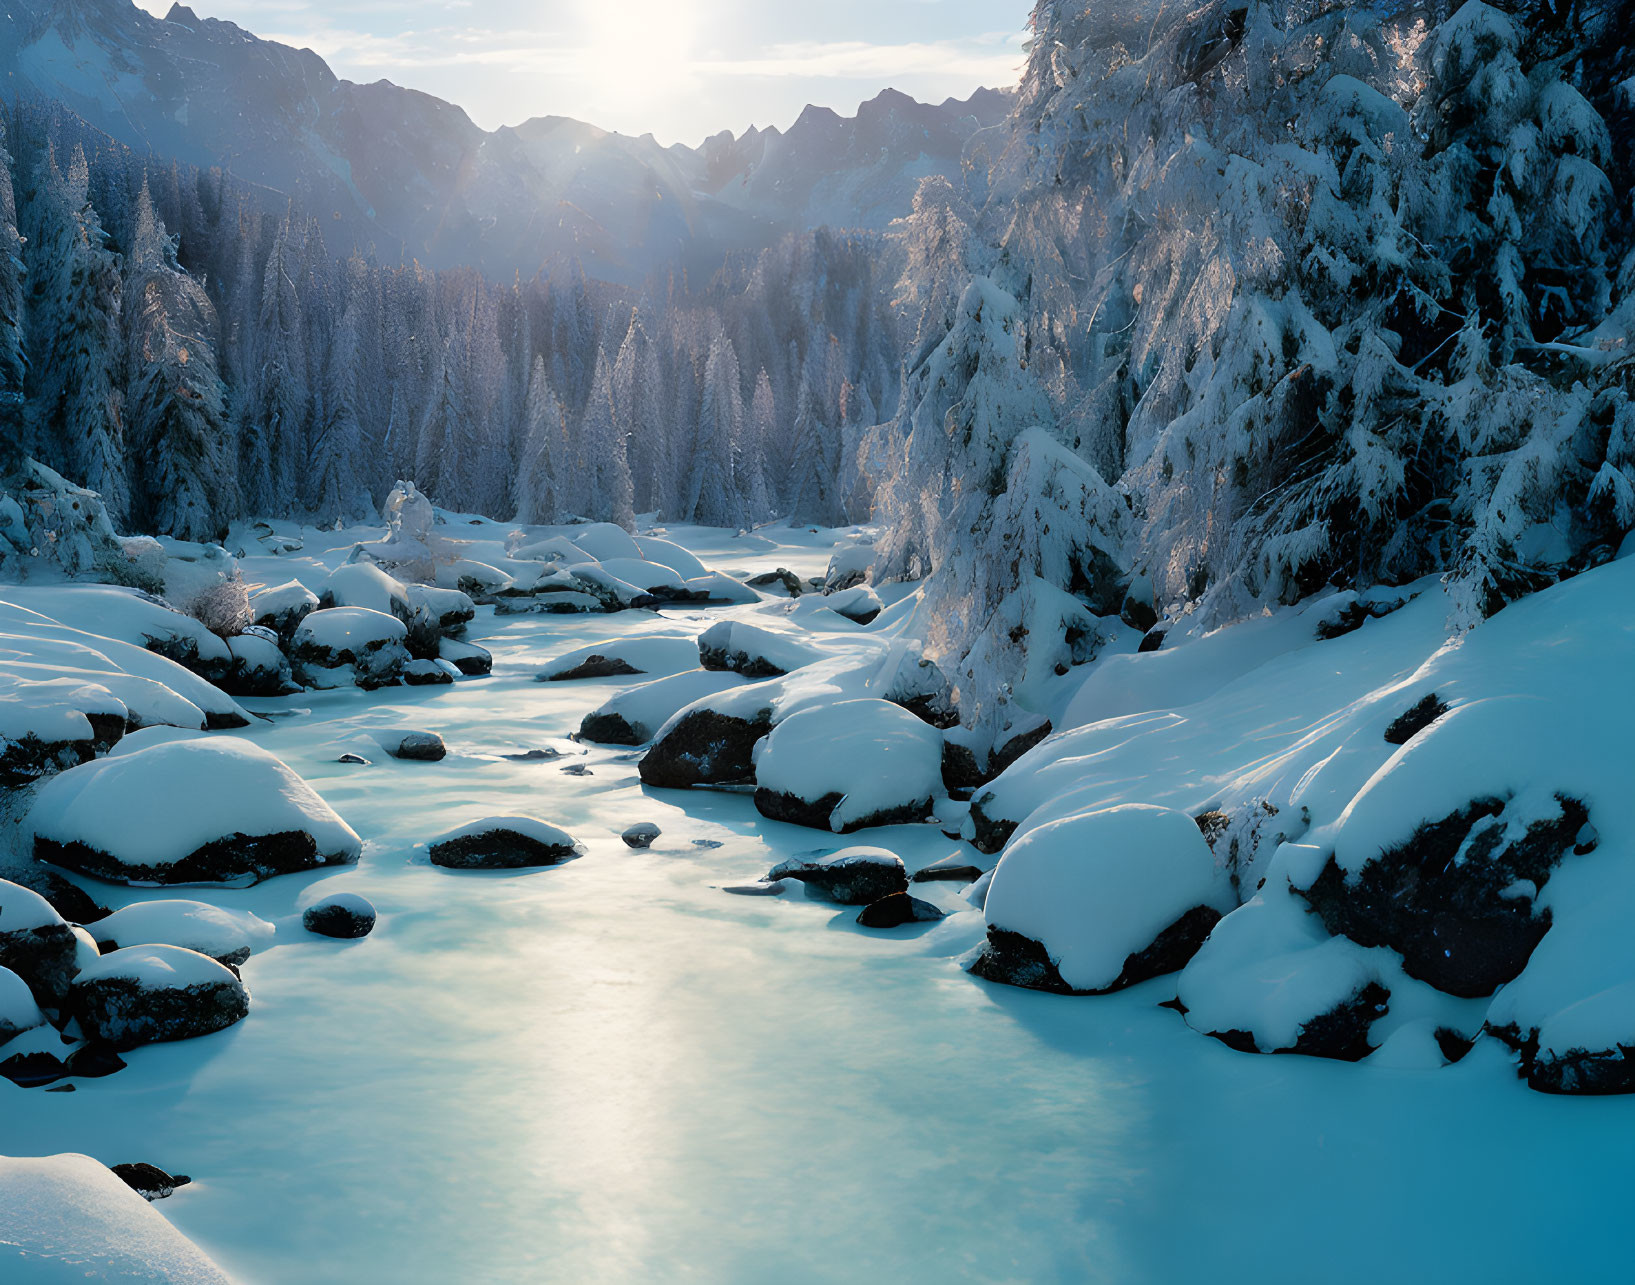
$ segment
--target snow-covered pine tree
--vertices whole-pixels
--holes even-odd
[[[613,365],[604,349],[599,349],[587,401],[580,422],[579,437],[580,451],[588,485],[582,502],[584,515],[600,521],[610,521],[629,528],[634,527],[633,493],[625,433],[620,423],[613,385]]]
[[[155,215],[145,184],[138,198],[136,224],[125,289],[125,327],[128,338],[129,436],[139,464],[139,485],[133,489],[133,509],[140,529],[190,540],[222,539],[228,515],[236,510],[235,461],[212,344],[217,325],[214,310],[200,285],[176,264],[174,244]]]
[[[313,438],[305,476],[309,511],[323,525],[339,519],[363,517],[369,506],[369,489],[359,480],[365,447],[363,422],[365,383],[369,373],[364,367],[367,285],[361,262],[354,261],[345,284],[347,298],[324,355],[321,394],[314,419]]]
[[[514,491],[515,521],[522,524],[542,524],[557,521],[564,511],[565,500],[558,483],[559,473],[568,448],[562,409],[547,374],[543,357],[535,356],[524,411],[524,435]]]
[[[743,413],[739,364],[730,339],[718,329],[711,339],[703,374],[697,432],[683,512],[684,520],[717,526],[736,526],[745,516],[739,496],[736,448],[740,436]]]
[[[304,249],[292,212],[278,224],[262,274],[257,323],[239,424],[240,476],[246,507],[252,514],[285,511],[292,497],[299,495],[300,454],[306,438],[306,418],[311,402],[302,301],[298,286]]]
[[[24,460],[24,400],[27,365],[24,332],[25,271],[12,174],[13,159],[7,149],[4,121],[0,118],[0,479],[11,477]]]

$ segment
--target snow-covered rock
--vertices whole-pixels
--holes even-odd
[[[495,816],[470,822],[432,840],[429,845],[429,857],[432,864],[454,869],[516,869],[555,865],[575,855],[576,847],[572,837],[556,826],[525,816]]]
[[[639,636],[612,640],[577,648],[553,659],[538,674],[539,681],[561,681],[642,675],[667,676],[695,669],[699,663],[699,644],[693,635],[665,634]]]
[[[742,621],[722,621],[704,632],[697,641],[699,659],[703,669],[735,672],[749,678],[778,677],[825,658],[825,651],[790,633],[773,631]]]
[[[699,603],[714,605],[745,605],[760,602],[760,596],[745,584],[721,572],[710,572],[703,575],[689,578],[685,585]]]
[[[292,693],[299,690],[293,679],[292,669],[280,647],[277,634],[265,627],[252,626],[243,633],[227,640],[234,664],[225,686],[232,694],[259,697],[274,697]]]
[[[662,832],[659,826],[651,822],[641,822],[627,828],[621,835],[622,841],[631,849],[645,849],[651,847]]]
[[[772,819],[845,833],[868,826],[920,821],[930,815],[934,796],[941,790],[942,733],[892,702],[867,698],[805,708],[778,724],[755,752],[756,809]]]
[[[480,677],[489,675],[492,671],[493,661],[492,654],[485,648],[462,640],[445,638],[439,642],[438,658],[455,666],[464,677]]]
[[[884,603],[876,592],[868,585],[860,584],[825,595],[823,605],[832,611],[859,624],[866,625],[874,621],[884,609]]]
[[[42,1008],[60,1008],[78,966],[78,942],[71,928],[45,899],[31,889],[0,879],[0,964],[23,979]]]
[[[85,1155],[67,1154],[36,1158],[0,1157],[0,1277],[20,1282],[50,1282],[87,1279],[164,1281],[174,1285],[231,1285],[231,1279],[146,1200],[101,1163]]]
[[[791,878],[805,885],[810,896],[840,904],[866,906],[897,893],[907,893],[908,880],[901,858],[887,849],[857,846],[819,857],[796,857],[776,865],[766,877],[767,884]]]
[[[121,641],[161,655],[216,684],[230,675],[233,661],[226,643],[198,621],[170,607],[166,602],[135,589],[106,585],[74,584],[57,586],[19,586],[6,589],[6,599],[75,630]]]
[[[75,977],[67,1008],[88,1037],[120,1052],[147,1044],[194,1038],[225,1029],[248,1015],[249,995],[240,979],[222,964],[204,954],[172,945],[135,945],[105,955]]]
[[[311,612],[297,628],[289,650],[295,676],[304,686],[323,689],[356,685],[368,691],[396,683],[411,658],[406,645],[408,630],[403,622],[390,614],[364,608],[336,608]]]
[[[16,788],[90,759],[116,742],[126,729],[127,706],[101,683],[89,683],[70,678],[47,678],[43,669],[36,678],[0,671],[0,787]]]
[[[832,593],[850,589],[863,583],[866,579],[874,561],[876,551],[872,543],[859,542],[838,547],[831,556],[824,580],[826,590]]]
[[[361,608],[394,616],[407,625],[414,615],[404,583],[372,563],[359,561],[339,567],[328,576],[318,592],[318,609],[323,610],[339,608]]]
[[[1287,1052],[1357,1061],[1370,1051],[1370,1027],[1385,1012],[1391,994],[1382,981],[1377,953],[1325,932],[1319,919],[1278,883],[1222,918],[1179,976],[1178,995],[1188,1025],[1243,1052]]]
[[[372,738],[388,755],[399,760],[422,762],[439,762],[447,756],[447,748],[441,736],[431,731],[404,729],[381,729],[372,733]]]
[[[191,900],[158,900],[134,903],[93,924],[91,931],[102,954],[134,945],[168,944],[203,953],[225,964],[237,966],[246,962],[254,951],[265,948],[275,936],[275,926],[250,912],[231,910]]]
[[[1194,820],[1179,811],[1134,803],[1058,819],[1016,836],[995,869],[985,904],[987,940],[970,971],[989,980],[1062,993],[1096,994],[1120,989],[1184,966],[1222,915],[1237,905],[1227,878],[1217,865]]]
[[[665,566],[676,572],[686,582],[710,575],[708,568],[693,554],[681,546],[670,541],[654,537],[635,536],[633,539],[640,557],[647,561]]]
[[[372,932],[377,920],[377,912],[372,903],[360,895],[349,893],[334,893],[323,897],[305,908],[302,913],[302,926],[313,934],[341,940],[351,940],[361,938]]]
[[[746,680],[738,674],[694,669],[626,689],[585,716],[579,730],[580,739],[604,744],[643,745],[682,708],[744,684]]]
[[[246,883],[279,874],[356,861],[362,849],[359,838],[300,777],[267,751],[237,738],[196,738],[163,742],[77,767],[51,780],[40,791],[28,819],[38,859],[110,881],[145,886],[191,883]]]
[[[0,965],[0,1046],[4,1045],[23,1032],[37,1028],[45,1023],[46,1019],[27,982],[10,968]]]
[[[265,587],[252,591],[250,595],[250,608],[253,623],[257,626],[270,629],[286,642],[292,639],[300,623],[319,606],[318,596],[300,582],[293,580],[280,585]]]

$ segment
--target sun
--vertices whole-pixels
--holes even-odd
[[[583,27],[588,74],[607,78],[607,91],[633,107],[661,107],[686,91],[694,83],[693,54],[700,27],[699,6],[667,0],[627,0],[619,5],[596,3],[584,7]]]

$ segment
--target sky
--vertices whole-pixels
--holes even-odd
[[[739,132],[751,125],[788,127],[808,102],[846,113],[887,86],[929,101],[965,96],[978,86],[1005,87],[1019,80],[1024,30],[1033,0],[588,0],[192,0],[198,16],[229,19],[258,35],[318,52],[344,78],[368,82],[385,78],[457,103],[480,125],[490,129],[544,115],[565,115],[630,134],[652,132],[663,143],[695,143],[724,128]],[[163,16],[171,0],[138,0],[142,7]]]

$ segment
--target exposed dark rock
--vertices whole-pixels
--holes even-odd
[[[750,720],[701,708],[686,715],[647,751],[639,765],[640,776],[645,785],[665,788],[752,783],[754,779],[753,746],[772,730],[771,709],[761,710]]]
[[[27,984],[40,1008],[54,1010],[62,1007],[77,969],[76,962],[77,939],[66,923],[54,923],[31,928],[0,932],[0,965],[17,974]]]
[[[582,720],[578,733],[579,739],[599,744],[635,746],[642,744],[645,739],[620,713],[592,712]]]
[[[1388,1011],[1389,992],[1378,983],[1370,982],[1332,1009],[1311,1019],[1302,1026],[1293,1046],[1269,1051],[1282,1054],[1295,1054],[1353,1062],[1361,1060],[1374,1050],[1368,1039],[1371,1024]],[[1252,1032],[1234,1029],[1207,1033],[1238,1052],[1257,1054],[1261,1051]]]
[[[1474,1046],[1475,1040],[1450,1027],[1436,1027],[1434,1037],[1443,1056],[1450,1063],[1456,1063],[1462,1060]]]
[[[908,882],[901,860],[885,854],[869,854],[823,860],[795,858],[775,866],[766,877],[769,882],[789,878],[803,883],[810,893],[822,899],[842,904],[864,906],[898,892],[907,892]]]
[[[44,741],[32,732],[16,740],[0,741],[0,788],[22,788],[46,777],[90,761],[98,752],[97,739],[62,741]],[[117,719],[119,733],[123,734],[125,728],[123,719]],[[117,735],[108,742],[118,741]]]
[[[541,681],[553,682],[639,675],[645,672],[632,666],[622,658],[604,656],[595,653],[573,668],[544,677]]]
[[[10,1055],[0,1061],[0,1076],[23,1088],[39,1087],[53,1083],[65,1077],[68,1072],[63,1062],[53,1054],[38,1051]]]
[[[1635,1093],[1635,1045],[1621,1045],[1609,1050],[1572,1050],[1565,1054],[1549,1058],[1535,1056],[1527,1061],[1524,1071],[1528,1084],[1534,1089],[1552,1094],[1596,1096]]]
[[[805,826],[834,833],[830,817],[846,796],[839,792],[831,792],[810,801],[791,793],[759,788],[754,793],[755,806],[760,813],[769,819]],[[865,828],[897,824],[909,824],[923,821],[932,814],[932,800],[928,795],[925,799],[914,800],[849,821],[837,833],[849,834]]]
[[[594,775],[593,770],[583,763],[576,763],[563,766],[559,769],[562,773],[578,777],[582,777]]]
[[[1318,640],[1331,640],[1353,632],[1360,628],[1370,617],[1367,607],[1359,602],[1352,601],[1328,615],[1316,625],[1315,635]]]
[[[700,664],[702,669],[723,672],[734,672],[750,679],[760,679],[780,677],[788,672],[767,657],[744,650],[729,651],[725,648],[706,644],[700,639]]]
[[[1143,654],[1155,652],[1161,649],[1167,635],[1167,629],[1155,628],[1145,633],[1138,646],[1138,654]]]
[[[150,1202],[168,1197],[173,1194],[174,1190],[191,1182],[190,1176],[182,1175],[172,1175],[148,1163],[125,1163],[110,1166],[112,1172],[130,1187]]]
[[[388,754],[399,760],[433,762],[441,761],[447,754],[446,746],[439,734],[423,731],[405,733],[401,738],[385,746]]]
[[[193,1038],[222,1030],[243,1019],[249,1010],[249,994],[238,980],[225,976],[221,982],[198,983],[184,987],[151,987],[128,977],[104,977],[75,983],[70,998],[70,1012],[87,1035],[119,1053],[146,1044]]]
[[[404,685],[414,687],[450,685],[455,681],[454,676],[434,660],[426,659],[414,659],[400,669],[400,678]]]
[[[370,760],[354,753],[347,752],[341,755],[337,761],[342,764],[353,765],[362,765],[367,766],[372,764]]]
[[[350,863],[356,859],[352,853],[319,854],[314,836],[304,831],[292,831],[254,837],[236,833],[206,844],[175,862],[163,865],[128,865],[117,857],[77,841],[62,843],[36,836],[34,848],[35,859],[111,882],[138,886],[213,883],[218,884],[256,883],[273,876]]]
[[[771,882],[762,882],[743,885],[731,885],[723,887],[723,891],[734,895],[758,897],[768,897],[784,895],[789,886],[789,881],[780,880]]]
[[[1183,968],[1201,946],[1222,915],[1210,906],[1196,906],[1159,933],[1150,945],[1128,956],[1118,977],[1108,986],[1091,990],[1076,990],[1062,978],[1045,945],[1026,936],[990,925],[987,931],[987,940],[968,970],[975,975],[991,981],[1062,994],[1108,994]]]
[[[1120,619],[1127,625],[1141,633],[1148,634],[1158,622],[1158,615],[1150,602],[1126,595],[1120,610]]]
[[[367,936],[373,929],[377,920],[376,908],[363,897],[352,894],[338,894],[323,899],[306,908],[302,915],[302,926],[313,934],[340,940],[354,940]]]
[[[929,902],[911,896],[905,892],[897,892],[869,904],[857,915],[857,922],[864,927],[887,929],[914,922],[933,922],[944,917],[943,912]]]
[[[787,597],[796,598],[801,597],[805,589],[803,582],[793,572],[781,567],[773,571],[760,574],[750,578],[745,583],[754,588],[768,590],[781,589]]]
[[[491,674],[493,665],[492,654],[483,647],[461,641],[444,639],[440,642],[438,654],[440,658],[451,663],[466,677],[483,677]]]
[[[1427,728],[1450,709],[1435,693],[1430,693],[1393,721],[1385,730],[1384,739],[1391,744],[1401,746]]]
[[[944,786],[952,795],[965,796],[991,779],[982,769],[971,746],[952,739],[945,739],[943,746],[941,769]]]
[[[656,824],[649,822],[641,822],[630,827],[622,833],[621,838],[626,845],[633,849],[644,849],[650,847],[662,832]]]
[[[984,871],[977,866],[949,861],[941,861],[917,871],[911,877],[911,882],[947,882],[970,883],[981,877]]]
[[[519,753],[504,755],[500,756],[509,761],[533,763],[554,761],[563,757],[562,752],[551,747],[541,749],[532,749]]]
[[[69,1056],[66,1063],[68,1074],[81,1078],[103,1078],[125,1068],[127,1064],[111,1047],[91,1041],[76,1048]]]
[[[974,828],[972,843],[980,852],[990,855],[999,853],[1017,828],[1018,823],[1001,817],[990,816],[984,809],[984,803],[992,803],[994,799],[992,791],[978,796],[972,801],[969,814]]]
[[[1573,850],[1590,817],[1584,803],[1558,795],[1559,815],[1531,823],[1520,838],[1507,843],[1502,799],[1478,799],[1444,819],[1420,826],[1406,842],[1369,862],[1350,880],[1331,857],[1304,895],[1332,934],[1344,935],[1364,946],[1387,946],[1401,954],[1408,974],[1450,994],[1470,998],[1485,996],[1519,974],[1549,926],[1549,913],[1535,906],[1535,898],[1561,860]],[[1535,893],[1517,892],[1530,881]]]
[[[521,869],[555,865],[575,854],[571,845],[549,843],[511,829],[497,828],[432,844],[428,852],[432,864],[451,869]]]

